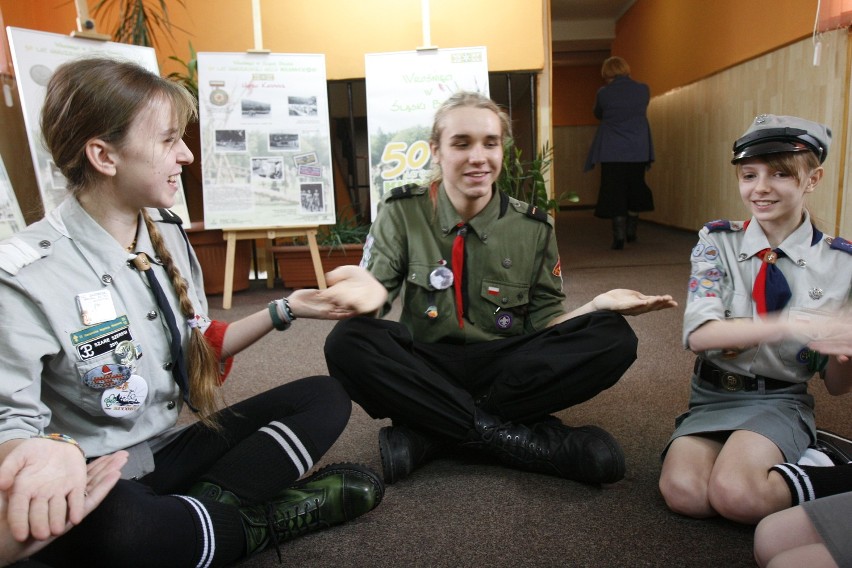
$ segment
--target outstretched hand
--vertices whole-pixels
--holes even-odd
[[[310,290],[306,289],[294,291],[288,298],[295,316],[322,319],[343,319],[359,315],[371,314],[380,309],[387,299],[387,289],[365,269],[355,265],[345,265],[326,273],[326,279],[328,286],[325,290]]]
[[[592,304],[595,309],[613,311],[625,315],[637,315],[645,313],[675,307],[679,304],[669,295],[653,295],[649,296],[633,290],[625,289],[614,289],[594,297]]]
[[[32,529],[22,537],[20,531],[13,531],[10,516],[10,490],[0,491],[0,566],[28,557],[45,547],[58,536],[65,533],[97,507],[119,480],[122,468],[127,461],[129,455],[124,450],[97,458],[86,466],[85,490],[80,493],[82,509],[79,518],[73,522],[68,518],[60,519],[62,524],[59,531],[42,532],[38,539],[33,536]],[[33,522],[34,518],[30,516],[29,523]]]

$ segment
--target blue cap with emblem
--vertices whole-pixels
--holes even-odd
[[[831,130],[825,125],[797,117],[762,114],[755,118],[748,130],[733,144],[733,157],[731,161],[734,164],[743,159],[750,157],[776,153],[810,151],[815,153],[821,164],[826,159],[831,138]]]

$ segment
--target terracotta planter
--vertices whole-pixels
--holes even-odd
[[[224,293],[224,281],[226,254],[226,243],[223,238],[223,232],[218,229],[206,230],[202,222],[194,222],[187,231],[189,238],[203,271],[205,293],[210,296]],[[233,292],[245,290],[249,287],[249,277],[252,259],[251,241],[247,240],[236,241]]]
[[[286,288],[296,289],[301,288],[314,288],[318,287],[309,247],[305,245],[284,245],[271,247],[277,263],[280,276]],[[320,256],[323,267],[323,272],[327,272],[337,267],[344,265],[358,264],[361,259],[363,244],[348,244],[338,247],[319,246]]]

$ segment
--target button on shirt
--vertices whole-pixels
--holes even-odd
[[[771,245],[758,222],[752,218],[746,229],[712,232],[706,227],[699,232],[699,240],[692,253],[692,269],[684,317],[683,336],[684,347],[688,347],[689,334],[707,321],[741,318],[755,320],[759,318],[752,295],[752,287],[762,262],[757,253]],[[803,223],[778,247],[786,253],[786,257],[778,259],[776,265],[783,273],[792,291],[792,297],[781,314],[790,320],[818,321],[833,317],[847,304],[852,293],[852,255],[842,251],[831,249],[829,239],[823,238],[813,245],[814,230],[807,212]],[[806,347],[801,341],[787,340],[778,343],[764,344],[738,352],[708,351],[705,355],[713,362],[735,372],[765,376],[792,382],[805,382],[812,376],[803,357]]]
[[[75,198],[68,198],[47,217],[0,244],[0,342],[4,347],[4,370],[0,388],[0,443],[44,430],[60,432],[75,438],[91,457],[136,445],[160,434],[174,425],[181,408],[181,393],[166,365],[170,362],[169,335],[144,275],[129,265],[127,252],[83,210]],[[115,354],[90,349],[82,353],[72,338],[92,327],[83,324],[77,295],[109,289],[117,318],[126,318],[128,333],[140,353],[132,372],[147,383],[147,397],[138,410],[120,417],[107,416],[102,407],[101,390],[88,387],[83,379],[88,371],[116,362]],[[207,306],[199,265],[177,225],[158,222],[158,228],[180,272],[188,282],[190,298],[198,314],[206,314]],[[158,262],[141,215],[136,249],[147,254],[177,316],[182,321],[177,297],[163,268]],[[189,326],[180,326],[185,349],[188,341]],[[38,256],[35,260],[20,262],[22,251]],[[158,210],[148,210],[154,220],[161,219]],[[51,246],[38,246],[44,240]]]

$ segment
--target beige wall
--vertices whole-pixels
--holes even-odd
[[[705,222],[718,218],[742,219],[747,214],[738,193],[730,158],[732,142],[742,134],[756,115],[762,113],[796,115],[829,124],[834,132],[824,179],[809,201],[810,210],[824,232],[852,236],[852,206],[848,203],[850,174],[848,161],[849,115],[849,37],[845,29],[824,34],[821,66],[813,66],[813,46],[809,38],[731,68],[710,77],[652,99],[649,114],[658,161],[648,174],[648,182],[654,191],[657,210],[645,217],[664,224],[696,230]]]

